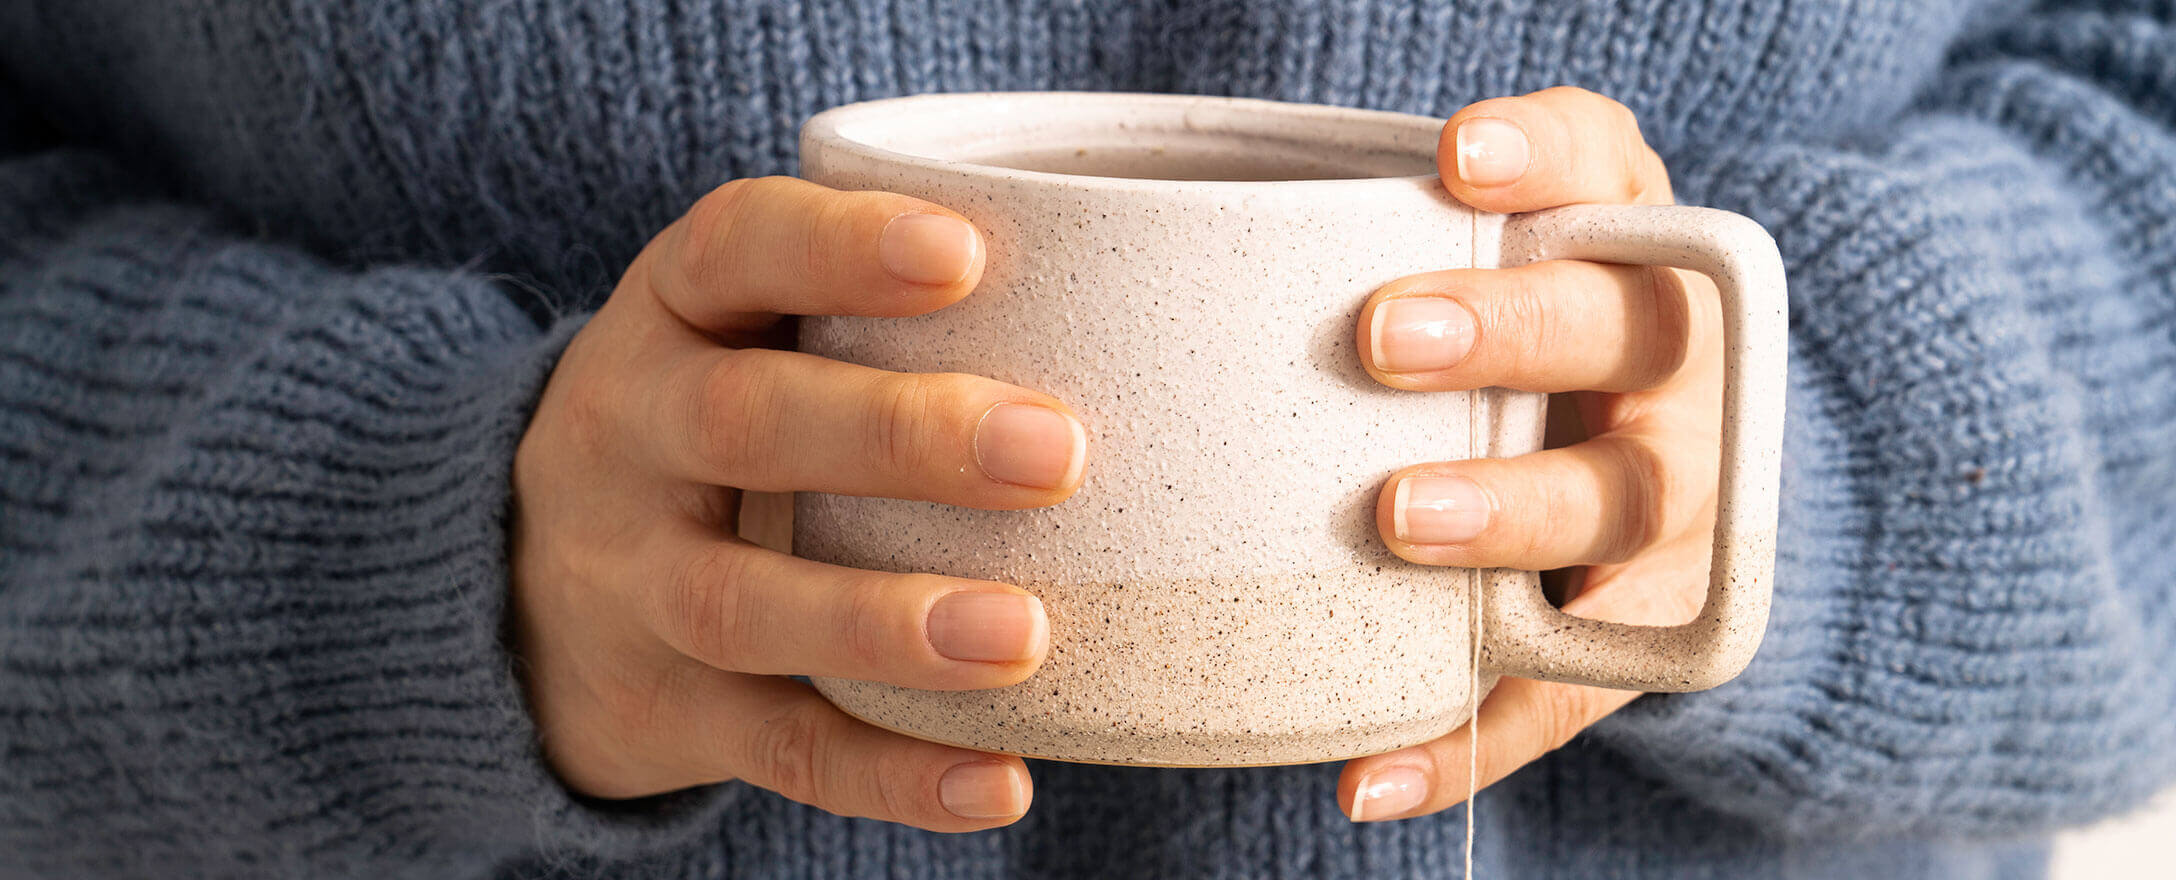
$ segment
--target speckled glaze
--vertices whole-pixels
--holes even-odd
[[[1735,215],[1695,208],[1583,207],[1509,218],[1475,211],[1450,199],[1431,172],[1440,119],[1239,99],[1157,95],[1027,93],[930,95],[857,104],[818,114],[802,129],[802,173],[831,187],[899,191],[958,209],[984,232],[989,264],[977,293],[951,308],[911,319],[805,319],[804,350],[892,370],[974,372],[1045,391],[1071,403],[1091,434],[1088,482],[1064,505],[1035,511],[979,511],[920,502],[801,493],[796,502],[795,550],[817,560],[890,571],[928,571],[1014,582],[1040,595],[1051,618],[1051,657],[1026,683],[993,690],[936,693],[833,678],[815,683],[842,709],[884,727],[973,748],[1073,761],[1175,766],[1274,764],[1332,760],[1402,748],[1450,732],[1472,714],[1469,608],[1485,589],[1482,693],[1500,673],[1660,691],[1706,688],[1737,674],[1757,646],[1766,618],[1782,406],[1783,289],[1773,244],[1756,225]],[[1544,397],[1501,390],[1424,394],[1387,390],[1362,371],[1353,341],[1357,313],[1375,287],[1410,273],[1559,257],[1662,263],[1711,272],[1724,290],[1730,345],[1719,562],[1701,619],[1680,628],[1629,627],[1568,617],[1546,603],[1531,572],[1429,568],[1397,560],[1377,539],[1372,506],[1384,477],[1414,462],[1525,453],[1540,446]]]

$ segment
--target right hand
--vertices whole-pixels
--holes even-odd
[[[1086,435],[1066,405],[1046,395],[974,375],[892,373],[770,347],[789,329],[781,315],[910,316],[962,299],[981,277],[984,250],[975,229],[951,210],[895,193],[837,191],[793,178],[734,180],[711,193],[649,243],[556,366],[514,460],[513,616],[528,696],[550,765],[571,788],[594,797],[625,798],[738,779],[842,815],[878,818],[943,832],[1008,825],[1027,810],[1032,785],[1021,759],[925,742],[860,723],[787,674],[834,676],[926,689],[981,689],[1020,683],[1038,667],[1047,648],[1048,621],[1035,597],[1011,585],[927,574],[869,572],[807,561],[738,538],[742,492],[810,491],[905,498],[999,510],[1047,506],[1066,499],[1081,482]]]

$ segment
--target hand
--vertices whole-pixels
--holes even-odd
[[[1394,474],[1378,501],[1378,527],[1389,547],[1406,560],[1431,565],[1547,570],[1579,566],[1567,583],[1566,612],[1605,620],[1656,625],[1690,622],[1704,599],[1715,511],[1723,356],[1719,296],[1707,277],[1674,269],[1557,261],[1501,270],[1451,270],[1402,278],[1378,290],[1359,319],[1359,347],[1371,375],[1388,386],[1416,391],[1456,391],[1493,386],[1568,394],[1585,440],[1515,458],[1422,464]],[[1484,210],[1514,214],[1576,203],[1671,204],[1667,171],[1624,106],[1590,91],[1558,88],[1471,104],[1448,121],[1437,155],[1445,186],[1461,201]],[[1355,822],[1405,818],[1437,812],[1465,800],[1471,757],[1478,789],[1547,753],[1638,695],[1630,692],[1505,677],[1480,707],[1477,753],[1465,727],[1428,744],[1348,762],[1338,792]]]
[[[1040,665],[1049,628],[1039,601],[1015,586],[958,578],[852,570],[796,558],[738,538],[744,492],[812,491],[907,498],[993,509],[1041,507],[1066,499],[1082,480],[1086,435],[1067,407],[1048,396],[977,376],[896,374],[764,346],[785,336],[780,314],[907,316],[941,308],[969,294],[983,271],[979,234],[952,211],[902,195],[836,191],[788,177],[728,182],[652,240],[558,363],[514,460],[513,609],[528,696],[550,765],[575,791],[619,799],[737,778],[839,814],[879,818],[945,832],[1004,826],[1027,810],[1031,784],[1023,761],[910,739],[851,719],[788,674],[839,676],[927,689],[975,689],[1017,684]]]

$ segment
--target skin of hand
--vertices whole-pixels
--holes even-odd
[[[1406,277],[1379,289],[1359,317],[1358,346],[1370,374],[1387,386],[1421,393],[1494,386],[1553,393],[1577,407],[1573,443],[1518,457],[1421,464],[1392,475],[1377,502],[1378,530],[1400,557],[1425,565],[1571,570],[1564,609],[1575,616],[1663,626],[1693,620],[1704,598],[1716,507],[1723,358],[1719,296],[1707,277],[1675,269],[1554,261],[1498,270],[1451,270]],[[1664,163],[1645,142],[1632,112],[1614,100],[1577,88],[1557,88],[1469,105],[1447,121],[1437,154],[1442,177],[1453,197],[1483,210],[1513,214],[1578,203],[1672,204],[1673,196]],[[1477,790],[1534,761],[1639,695],[1633,692],[1505,677],[1478,709],[1478,745],[1466,726],[1429,743],[1346,763],[1337,794],[1355,822],[1400,819],[1435,813],[1465,800],[1471,760]]]
[[[1041,664],[1049,624],[1038,599],[1011,585],[943,576],[860,571],[800,559],[739,538],[777,528],[745,521],[777,506],[741,502],[795,490],[898,497],[999,510],[1057,504],[1080,485],[1087,454],[1085,431],[1066,405],[1045,395],[974,375],[891,373],[790,351],[790,315],[907,316],[946,307],[976,286],[985,258],[979,234],[953,211],[912,198],[880,192],[842,192],[792,178],[735,180],[707,195],[649,243],[556,365],[513,462],[512,637],[547,761],[568,786],[591,797],[627,798],[736,779],[830,811],[954,833],[1010,824],[1028,809],[1032,785],[1022,760],[924,742],[855,721],[788,674],[836,676],[928,689],[982,689],[1021,682]]]
[[[1084,430],[1062,401],[982,377],[896,374],[787,351],[789,315],[911,316],[947,306],[971,292],[983,268],[979,235],[951,210],[901,195],[838,191],[786,177],[733,181],[708,195],[650,242],[556,366],[514,460],[513,640],[548,762],[572,789],[594,797],[625,798],[738,779],[830,811],[949,832],[1005,826],[1028,809],[1032,786],[1021,760],[924,742],[859,723],[786,674],[841,676],[929,689],[994,688],[1026,679],[1047,652],[1048,623],[1037,600],[1011,585],[932,575],[858,571],[797,559],[738,537],[763,532],[754,494],[821,490],[1006,510],[1058,504],[1079,487],[1088,455]],[[1691,272],[1562,261],[1504,270],[1454,270],[1401,278],[1374,294],[1359,320],[1359,349],[1369,373],[1389,386],[1420,392],[1499,386],[1572,394],[1591,439],[1515,459],[1422,464],[1393,475],[1379,501],[1379,528],[1395,553],[1424,565],[1581,568],[1567,611],[1601,619],[1654,624],[1689,621],[1700,603],[1713,517],[1720,399],[1720,319],[1712,284]],[[1556,89],[1468,106],[1447,124],[1438,159],[1451,194],[1483,210],[1517,212],[1582,202],[1671,203],[1667,174],[1624,107],[1584,90]],[[1565,741],[1637,694],[1505,678],[1481,708],[1480,781],[1493,782]],[[1431,814],[1463,800],[1468,752],[1464,729],[1428,744],[1347,763],[1338,794],[1356,821]]]

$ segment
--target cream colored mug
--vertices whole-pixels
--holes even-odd
[[[1784,277],[1773,241],[1750,219],[1695,207],[1576,206],[1514,217],[1480,212],[1452,200],[1432,172],[1442,120],[1402,114],[1229,98],[1095,93],[923,95],[843,106],[812,117],[801,131],[802,174],[834,188],[902,192],[958,210],[983,232],[988,264],[978,290],[953,307],[909,319],[807,318],[801,328],[803,350],[883,369],[979,373],[1067,400],[1090,433],[1087,483],[1067,502],[1040,510],[984,511],[913,501],[806,493],[796,497],[796,551],[813,559],[869,569],[934,572],[1014,583],[1040,596],[1051,620],[1048,661],[1021,685],[944,693],[832,678],[815,683],[842,710],[886,728],[965,747],[1061,760],[1171,766],[1309,763],[1383,752],[1439,737],[1460,725],[1499,674],[1653,691],[1706,689],[1736,676],[1756,649],[1766,623],[1773,558],[1785,360]],[[1571,617],[1548,603],[1533,572],[1434,568],[1398,560],[1378,540],[1373,509],[1384,478],[1403,466],[1436,460],[1517,455],[1540,447],[1546,397],[1522,392],[1413,393],[1379,386],[1360,367],[1353,322],[1372,290],[1400,276],[1453,267],[1497,267],[1555,258],[1666,265],[1710,274],[1721,291],[1727,351],[1719,506],[1711,581],[1697,621],[1651,628]]]

